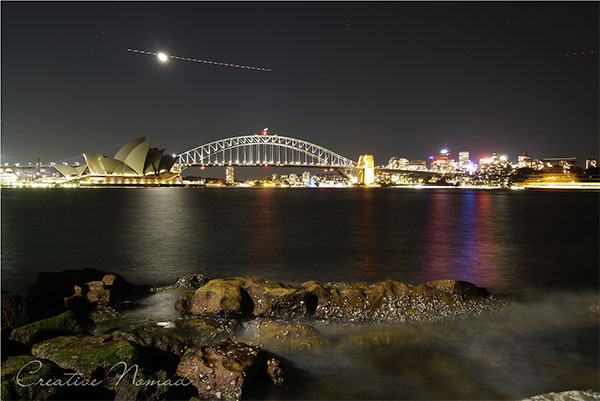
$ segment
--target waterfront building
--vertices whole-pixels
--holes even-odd
[[[533,162],[532,157],[526,153],[522,154],[524,155],[519,155],[518,158],[518,162],[517,167],[520,168],[533,168],[534,163]]]
[[[459,168],[463,168],[463,166],[469,162],[470,162],[469,157],[469,151],[460,151],[459,153],[458,160],[458,164]]]
[[[8,186],[16,184],[18,180],[18,177],[16,173],[10,168],[0,168],[0,185],[6,185]]]
[[[413,160],[411,161],[410,161],[408,166],[408,170],[417,171],[426,171],[427,169],[427,164],[426,160]]]
[[[492,153],[491,157],[485,157],[480,159],[479,168],[479,174],[484,176],[485,180],[490,181],[497,181],[504,184],[505,180],[496,177],[506,177],[513,172],[512,167],[506,156],[502,155],[502,156],[496,153]]]
[[[302,175],[302,181],[306,187],[307,186],[308,186],[310,182],[311,177],[311,173],[308,171],[304,171]]]
[[[231,184],[232,184],[235,182],[234,173],[234,168],[233,166],[229,166],[227,167],[226,168],[226,183]]]
[[[397,157],[391,157],[388,162],[387,168],[392,169],[401,169],[403,170],[408,169],[409,164],[409,160],[405,158]]]
[[[160,184],[173,183],[180,180],[179,172],[173,168],[176,159],[174,155],[164,155],[164,149],[150,148],[153,139],[147,140],[143,136],[133,140],[124,145],[112,158],[101,154],[89,153],[83,154],[86,164],[81,166],[56,165],[52,166],[65,177],[86,184]]]
[[[555,172],[561,172],[567,175],[576,165],[576,157],[554,157],[550,158],[543,158],[544,168],[544,172],[552,173]]]
[[[444,148],[440,152],[439,156],[432,159],[431,166],[431,170],[436,172],[445,173],[450,172],[455,170],[454,161],[450,157],[450,151],[447,146],[447,144],[444,144]]]

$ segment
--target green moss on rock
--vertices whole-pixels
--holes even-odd
[[[45,381],[64,380],[63,370],[52,362],[46,361],[35,362],[40,359],[27,355],[9,357],[2,362],[1,379],[1,400],[41,400],[62,398],[65,393],[65,388],[58,386],[27,385],[37,383],[40,379]],[[17,374],[19,382],[17,382]]]
[[[112,367],[120,362],[124,362],[129,366],[138,362],[140,358],[140,348],[127,341],[113,341],[110,335],[95,336],[85,335],[63,336],[47,340],[32,346],[32,354],[37,357],[51,360],[64,369],[71,369],[79,372],[85,378],[90,378],[100,369],[106,373]]]
[[[79,325],[75,315],[71,310],[55,316],[34,322],[14,329],[11,334],[10,339],[16,342],[27,345],[31,345],[49,338],[63,335],[83,333],[83,329]]]

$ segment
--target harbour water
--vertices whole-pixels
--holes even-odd
[[[444,278],[467,280],[519,305],[494,316],[456,321],[407,325],[358,324],[324,325],[318,328],[329,341],[328,346],[307,352],[288,352],[283,355],[306,374],[302,381],[292,379],[272,397],[284,399],[515,399],[552,391],[598,389],[600,357],[598,315],[589,309],[598,303],[599,263],[599,192],[497,191],[436,189],[189,189],[178,188],[2,190],[2,289],[24,292],[40,271],[56,271],[88,267],[117,272],[131,282],[161,285],[172,283],[178,276],[200,272],[210,278],[252,274],[292,283],[315,279],[321,281],[372,282],[391,277],[413,284]],[[145,319],[164,319],[175,313],[168,294],[155,297],[141,313]]]

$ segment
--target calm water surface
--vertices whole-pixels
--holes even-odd
[[[23,288],[40,272],[89,267],[118,272],[131,281],[152,284],[166,284],[185,274],[201,272],[210,277],[252,274],[293,282],[310,280],[375,281],[391,276],[414,284],[443,277],[467,280],[497,293],[512,293],[553,288],[566,289],[596,289],[598,284],[599,194],[567,192],[370,189],[303,189],[285,190],[263,189],[184,189],[168,188],[116,189],[2,190],[2,287],[6,289]]]
[[[159,285],[173,282],[178,276],[200,272],[210,277],[252,274],[289,282],[319,281],[377,281],[391,276],[413,284],[440,278],[468,280],[506,298],[520,301],[520,306],[490,317],[438,323],[408,325],[394,324],[324,325],[316,328],[329,340],[329,345],[312,351],[281,353],[307,375],[301,379],[291,377],[272,399],[517,399],[545,392],[579,389],[599,390],[599,314],[588,311],[590,306],[598,303],[599,259],[599,193],[574,192],[367,189],[287,189],[196,189],[150,188],[144,189],[2,190],[2,288],[23,291],[39,272],[89,267],[118,272],[131,282]],[[131,319],[163,320],[177,317],[172,305],[177,294],[163,293],[147,299],[147,308],[133,313]]]

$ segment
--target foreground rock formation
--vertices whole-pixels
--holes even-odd
[[[176,307],[179,311],[196,315],[225,315],[288,318],[293,317],[310,316],[321,319],[335,319],[353,321],[373,320],[378,321],[408,321],[437,320],[465,315],[475,315],[501,307],[503,302],[490,295],[486,289],[478,287],[470,283],[454,280],[440,280],[414,286],[390,278],[373,284],[361,283],[352,284],[340,283],[323,284],[314,280],[297,285],[286,284],[254,276],[213,279],[193,292],[185,292],[176,303]]]
[[[574,390],[572,391],[568,391],[557,393],[553,393],[555,392],[535,396],[528,398],[522,401],[600,401],[600,393],[589,390],[585,391],[580,391]]]
[[[113,305],[126,300],[131,300],[149,293],[151,287],[146,285],[135,285],[127,281],[121,276],[115,273],[105,272],[94,269],[85,269],[81,270],[67,270],[59,272],[41,272],[35,282],[29,287],[26,298],[26,303],[30,318],[39,319],[50,317],[63,312],[68,309],[75,310],[81,313],[87,313],[88,308],[107,305]]]
[[[29,314],[35,321],[14,328],[22,306],[17,294],[3,294],[3,342],[2,399],[86,399],[93,397],[121,400],[144,399],[189,399],[196,396],[206,399],[235,400],[245,397],[265,398],[275,387],[286,384],[286,374],[300,378],[301,370],[271,352],[301,351],[341,341],[321,336],[319,330],[331,321],[350,322],[372,321],[381,322],[431,321],[492,312],[505,305],[484,289],[469,283],[455,280],[438,280],[415,286],[391,279],[370,284],[324,283],[313,281],[292,285],[254,276],[237,277],[208,280],[200,274],[180,278],[175,284],[157,288],[129,283],[117,274],[90,269],[41,274],[29,290],[26,299]],[[123,314],[137,298],[162,291],[178,291],[172,295],[182,294],[174,305],[181,315],[168,321],[113,319]],[[86,388],[33,386],[25,388],[15,385],[15,374],[21,366],[37,359],[43,362],[42,370],[24,376],[34,381],[43,377],[56,380],[77,371],[82,380],[99,380],[99,386]],[[386,337],[380,333],[373,339],[358,335],[352,340],[358,343],[384,341]],[[107,325],[94,336],[86,333],[101,327],[100,321]],[[125,367],[137,367],[121,377]],[[181,386],[169,385],[178,381]]]
[[[278,385],[283,383],[283,371],[279,366],[279,361],[274,358],[268,359],[267,355],[258,347],[252,346],[226,338],[212,347],[192,347],[183,355],[176,371],[177,375],[189,379],[196,388],[200,397],[205,399],[230,400],[241,400],[243,390],[250,382],[255,387],[265,387],[269,381]]]

